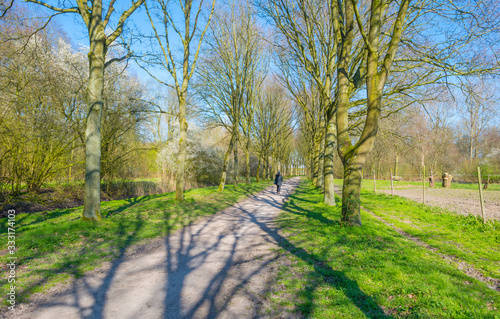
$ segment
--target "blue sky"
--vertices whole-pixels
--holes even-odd
[[[79,15],[72,13],[58,15],[51,21],[61,28],[71,40],[75,48],[82,46],[88,47],[89,44],[87,28]],[[135,11],[127,21],[126,28],[130,28],[132,31],[139,30],[146,33],[150,31],[151,28],[143,6]],[[131,1],[117,1],[115,5],[115,11],[112,16],[109,26],[114,29],[117,21],[122,12],[130,7]],[[133,62],[130,65],[131,71],[137,75],[143,82],[148,82],[154,80],[144,71]],[[20,6],[27,6],[33,9],[40,16],[47,17],[51,14],[50,10],[42,8],[38,5],[29,3],[21,3]],[[172,79],[166,71],[155,71],[163,80]],[[44,1],[52,5],[57,6],[57,1]],[[171,40],[175,45],[180,43],[177,38]],[[141,47],[136,46],[133,51],[141,51]],[[108,0],[106,3],[105,8],[106,8]],[[127,37],[129,35],[124,33]]]

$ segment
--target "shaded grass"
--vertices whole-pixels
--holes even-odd
[[[188,224],[203,216],[213,214],[271,185],[269,181],[247,185],[242,183],[237,189],[232,185],[227,185],[223,193],[218,193],[216,187],[193,189],[185,191],[185,200],[179,203],[175,201],[175,193],[160,194],[102,203],[102,223],[81,222],[82,207],[55,210],[47,213],[20,214],[16,216],[16,251],[17,263],[16,284],[17,302],[26,302],[31,294],[43,291],[57,283],[69,278],[83,276],[85,271],[94,269],[105,261],[123,256],[127,247],[137,243],[144,243],[153,238],[164,236],[172,231]],[[7,260],[7,219],[3,219],[0,228],[0,241],[3,245],[0,259],[5,273]],[[0,297],[4,305],[8,286],[7,279],[3,276],[0,280]]]
[[[321,203],[323,195],[308,182],[304,182],[290,198],[278,221],[287,239],[281,249],[288,252],[290,264],[281,266],[271,299],[276,306],[294,309],[300,316],[311,318],[499,318],[500,294],[490,289],[484,284],[465,275],[444,260],[402,236],[367,213],[362,212],[363,227],[345,227],[340,222],[340,206],[328,207]]]

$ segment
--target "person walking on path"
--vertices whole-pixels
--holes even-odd
[[[280,194],[281,187],[283,180],[283,178],[280,172],[281,171],[278,171],[275,177],[275,179],[274,184],[277,185],[277,194]]]

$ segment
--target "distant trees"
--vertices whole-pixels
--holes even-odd
[[[215,0],[211,1],[208,17],[204,21],[202,13],[204,8],[204,1],[183,0],[179,2],[179,9],[182,13],[181,23],[172,16],[171,9],[173,2],[162,0],[155,0],[145,5],[147,15],[153,31],[152,41],[153,52],[148,52],[146,57],[141,60],[150,67],[156,65],[168,72],[173,79],[173,84],[150,73],[156,80],[165,85],[171,87],[176,91],[178,100],[179,142],[179,149],[176,168],[176,200],[183,201],[185,167],[186,163],[186,146],[188,124],[186,118],[186,114],[189,83],[194,73],[203,39],[211,21],[215,6]],[[180,63],[177,55],[172,52],[177,49],[171,42],[173,34],[178,35],[181,45],[181,56]]]
[[[500,112],[498,109],[498,105],[500,99],[496,98],[493,92],[485,81],[469,81],[462,86],[462,91],[466,98],[458,105],[466,133],[468,154],[470,163],[477,159],[478,155],[478,151],[481,147],[480,143],[480,139],[483,133],[490,123],[494,122],[499,118]]]
[[[203,106],[201,112],[209,127],[224,127],[230,135],[230,141],[224,159],[223,170],[218,191],[223,191],[225,185],[230,156],[232,151],[234,155],[234,182],[237,187],[239,170],[238,157],[238,146],[240,142],[240,130],[243,129],[243,143],[246,156],[247,182],[249,181],[249,150],[251,141],[250,136],[254,119],[254,108],[261,84],[265,76],[265,67],[263,41],[257,27],[256,20],[250,6],[234,2],[227,7],[222,7],[211,25],[205,52],[198,73],[197,93]]]
[[[47,179],[79,177],[84,163],[86,183],[84,219],[100,220],[99,179],[135,175],[127,163],[133,156],[141,157],[141,172],[156,170],[156,177],[175,179],[176,198],[182,201],[185,184],[212,183],[215,175],[220,174],[220,192],[224,188],[233,157],[233,182],[238,186],[242,153],[245,159],[244,175],[248,184],[251,176],[271,178],[277,168],[290,175],[292,165],[306,164],[308,173],[316,186],[324,189],[324,204],[335,205],[333,173],[343,176],[342,221],[349,225],[361,225],[359,211],[362,170],[367,166],[378,174],[418,172],[424,164],[436,171],[479,164],[497,167],[497,90],[489,88],[499,74],[500,66],[497,57],[500,41],[498,35],[499,4],[492,0],[481,2],[464,0],[458,8],[455,2],[431,1],[346,0],[334,1],[259,0],[256,7],[247,2],[215,6],[215,1],[151,1],[145,4],[145,17],[151,25],[140,31],[141,42],[151,44],[144,52],[121,52],[112,46],[123,32],[125,22],[144,0],[137,0],[119,16],[115,16],[113,0],[104,7],[103,1],[62,3],[60,8],[38,0],[28,0],[57,14],[76,13],[81,17],[89,32],[89,55],[73,50],[66,41],[54,42],[56,32],[46,26],[46,21],[17,26],[10,22],[21,21],[10,1],[0,3],[1,38],[10,40],[1,42],[0,63],[0,175],[16,193],[23,187],[36,192]],[[150,89],[128,73],[123,62],[132,56],[164,89]],[[188,121],[201,114],[195,125],[218,137],[202,145],[199,140],[209,137],[196,134],[188,135]],[[268,25],[261,25],[258,14],[267,18]],[[456,130],[459,122],[468,129]],[[135,46],[131,41],[126,46],[129,51]]]
[[[254,130],[253,134],[254,140],[255,150],[259,157],[259,164],[257,170],[257,177],[261,173],[267,179],[272,179],[274,173],[279,169],[283,169],[281,164],[290,158],[289,144],[293,133],[293,120],[294,116],[291,102],[282,87],[274,83],[267,83],[263,88],[256,103]],[[265,169],[261,170],[261,162],[265,165]]]
[[[71,45],[64,40],[64,34],[54,32],[55,28],[49,27],[33,35],[33,31],[40,27],[35,24],[29,27],[23,25],[24,14],[31,13],[17,10],[9,13],[17,15],[15,20],[10,15],[8,25],[1,24],[2,36],[11,40],[0,42],[0,113],[0,168],[0,183],[8,183],[12,193],[19,194],[23,188],[30,192],[37,192],[46,181],[56,179],[73,179],[83,177],[84,161],[85,133],[88,99],[87,91],[89,73],[86,52],[73,50]],[[135,151],[143,139],[144,125],[149,117],[148,113],[150,106],[142,101],[145,89],[139,81],[129,75],[124,69],[126,65],[122,63],[116,63],[108,66],[104,78],[102,118],[103,128],[100,146],[102,177],[109,178],[126,175],[129,171],[126,167],[131,153]],[[118,56],[118,52],[110,50],[110,56]]]
[[[70,13],[78,14],[85,24],[88,30],[89,50],[88,58],[89,64],[89,73],[87,91],[87,100],[88,106],[86,118],[85,141],[85,150],[86,154],[85,165],[86,169],[85,180],[85,198],[82,219],[101,221],[100,196],[101,166],[101,118],[104,101],[103,97],[105,68],[113,62],[124,58],[116,58],[106,61],[108,49],[122,33],[126,21],[134,11],[142,5],[144,0],[133,1],[130,7],[121,14],[114,29],[106,34],[106,28],[111,28],[110,21],[115,10],[114,1],[110,1],[105,13],[102,0],[95,0],[90,3],[82,0],[76,0],[74,5],[63,3],[64,7],[58,7],[39,0],[25,0],[29,2],[37,4],[54,11],[54,15]]]

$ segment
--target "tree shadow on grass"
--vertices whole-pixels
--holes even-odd
[[[305,304],[300,305],[299,308],[304,316],[308,317],[312,315],[314,310],[314,306],[313,293],[321,284],[325,284],[337,290],[341,290],[349,298],[353,304],[369,318],[393,318],[386,315],[382,308],[376,302],[372,297],[365,294],[359,287],[356,281],[349,278],[341,271],[335,270],[328,266],[327,262],[322,260],[314,254],[310,254],[302,248],[296,246],[287,239],[279,234],[277,230],[272,228],[256,219],[251,213],[247,212],[249,218],[268,234],[277,242],[279,246],[313,267],[316,276],[318,280],[309,284],[302,293],[306,296],[307,300]]]
[[[108,209],[106,210],[107,214],[103,217],[108,218],[117,214],[121,213],[127,209],[134,206],[148,201],[149,200],[160,197],[157,195],[146,195],[148,196],[144,196],[132,198],[126,200],[127,204],[119,206],[118,208],[114,209]]]
[[[76,254],[64,257],[58,262],[54,268],[41,268],[33,273],[33,277],[39,277],[40,279],[29,284],[29,286],[22,290],[17,292],[19,302],[25,301],[30,296],[48,283],[51,278],[62,274],[66,274],[74,278],[81,278],[77,281],[73,281],[71,291],[74,298],[74,302],[68,305],[66,300],[61,301],[49,302],[43,304],[43,308],[58,306],[70,306],[78,309],[81,318],[102,318],[102,313],[104,305],[105,295],[119,266],[123,261],[123,257],[127,249],[134,241],[138,232],[143,226],[145,221],[141,213],[135,215],[134,229],[131,231],[127,229],[124,223],[120,222],[116,231],[118,235],[116,241],[112,245],[118,248],[118,252],[113,254],[114,259],[101,285],[96,288],[91,287],[84,276],[85,258],[89,252],[96,251],[96,247],[87,248],[83,244]],[[96,302],[91,308],[81,306],[78,290],[75,288],[78,282],[82,283],[87,293],[92,295]],[[43,253],[39,253],[32,257],[34,259],[42,257]]]

